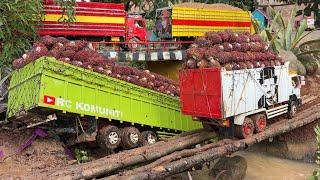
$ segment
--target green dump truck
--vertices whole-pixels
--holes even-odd
[[[42,126],[50,129],[59,134],[64,134],[70,144],[96,140],[101,147],[109,149],[114,149],[121,145],[123,148],[128,149],[136,147],[140,145],[151,144],[157,141],[158,136],[168,136],[180,132],[201,128],[202,125],[192,120],[190,116],[182,115],[180,111],[180,104],[178,98],[167,95],[110,77],[68,64],[58,61],[53,58],[43,57],[14,72],[10,82],[7,113],[8,120],[14,121],[18,126],[27,127]]]

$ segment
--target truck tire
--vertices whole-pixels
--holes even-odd
[[[265,114],[259,113],[260,114],[256,114],[252,116],[252,119],[254,123],[254,132],[256,133],[263,132],[266,128],[267,124],[267,120]]]
[[[248,117],[246,117],[242,125],[236,125],[235,130],[235,135],[240,138],[246,138],[253,135],[254,129],[254,123],[252,119]]]
[[[289,105],[288,114],[288,118],[291,119],[294,117],[297,111],[297,105],[296,101],[291,101]]]
[[[137,128],[133,127],[126,127],[121,130],[121,144],[124,149],[131,149],[137,147],[139,145],[139,141],[141,137],[140,131]]]
[[[156,133],[155,133],[152,131],[143,131],[141,134],[141,139],[140,137],[139,145],[142,146],[148,145],[155,144],[158,140]]]
[[[99,146],[104,149],[114,150],[115,149],[120,146],[121,140],[121,133],[119,129],[115,126],[110,125],[102,128],[98,131],[97,141]]]

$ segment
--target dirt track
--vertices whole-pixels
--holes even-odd
[[[52,139],[38,139],[28,148],[19,154],[15,154],[15,151],[32,135],[31,131],[23,132],[19,134],[11,133],[7,131],[0,131],[0,148],[4,153],[5,157],[9,157],[3,161],[0,161],[0,177],[11,178],[18,177],[22,177],[28,173],[33,172],[44,169],[60,167],[67,165],[68,160],[62,143],[56,140]]]

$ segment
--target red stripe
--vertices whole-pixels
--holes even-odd
[[[223,21],[215,21],[197,20],[183,20],[173,19],[172,22],[173,25],[181,25],[198,26],[221,26],[238,27],[249,27],[251,26],[251,22],[241,22]]]
[[[87,12],[77,12],[74,14],[84,16],[100,16],[115,17],[125,17],[125,14],[123,13],[111,13],[99,12],[95,13]],[[46,11],[45,9],[44,13],[48,15],[51,14],[56,14],[61,15],[62,13],[62,11],[52,12]]]
[[[124,4],[122,3],[106,3],[90,2],[77,2],[77,7],[85,7],[102,8],[119,9],[124,9]],[[47,5],[57,5],[54,0],[44,0],[44,4]]]
[[[85,7],[100,8],[104,8],[119,9],[123,9],[125,8],[123,3],[106,3],[90,2],[77,2],[77,7]]]
[[[107,23],[91,23],[81,22],[77,22],[75,23],[71,23],[70,26],[77,25],[86,25],[101,26],[114,26],[125,27],[125,24],[115,24],[111,23],[113,24]],[[45,25],[63,25],[65,27],[69,26],[68,25],[61,22],[50,21],[46,21],[42,23]]]
[[[105,3],[85,2],[79,2],[75,8],[75,11],[77,15],[81,15],[100,16],[125,16],[126,14],[123,4]],[[51,2],[44,5],[44,12],[48,13],[49,14],[61,14],[61,7]]]
[[[102,9],[86,8],[82,9],[76,8],[75,13],[77,15],[81,15],[98,16],[107,16],[118,17],[122,17],[126,16],[126,12],[125,11],[120,9],[121,10],[113,9]],[[59,6],[51,7],[45,6],[44,11],[44,13],[49,14],[61,14],[62,12],[62,11]]]

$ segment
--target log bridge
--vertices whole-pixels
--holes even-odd
[[[254,135],[245,139],[225,139],[217,140],[217,133],[203,129],[193,131],[180,134],[164,141],[159,141],[158,143],[110,155],[87,163],[72,165],[59,169],[49,170],[45,170],[35,174],[30,174],[26,179],[63,179],[67,180],[78,179],[93,179],[91,178],[102,179],[156,179],[163,178],[189,170],[195,166],[209,162],[218,158],[247,148],[262,141],[296,129],[314,121],[320,119],[320,97],[315,97],[304,105],[296,117],[289,119],[284,118],[268,126],[265,131]],[[206,145],[200,146],[194,146],[207,141]],[[209,141],[216,138],[214,142]]]

